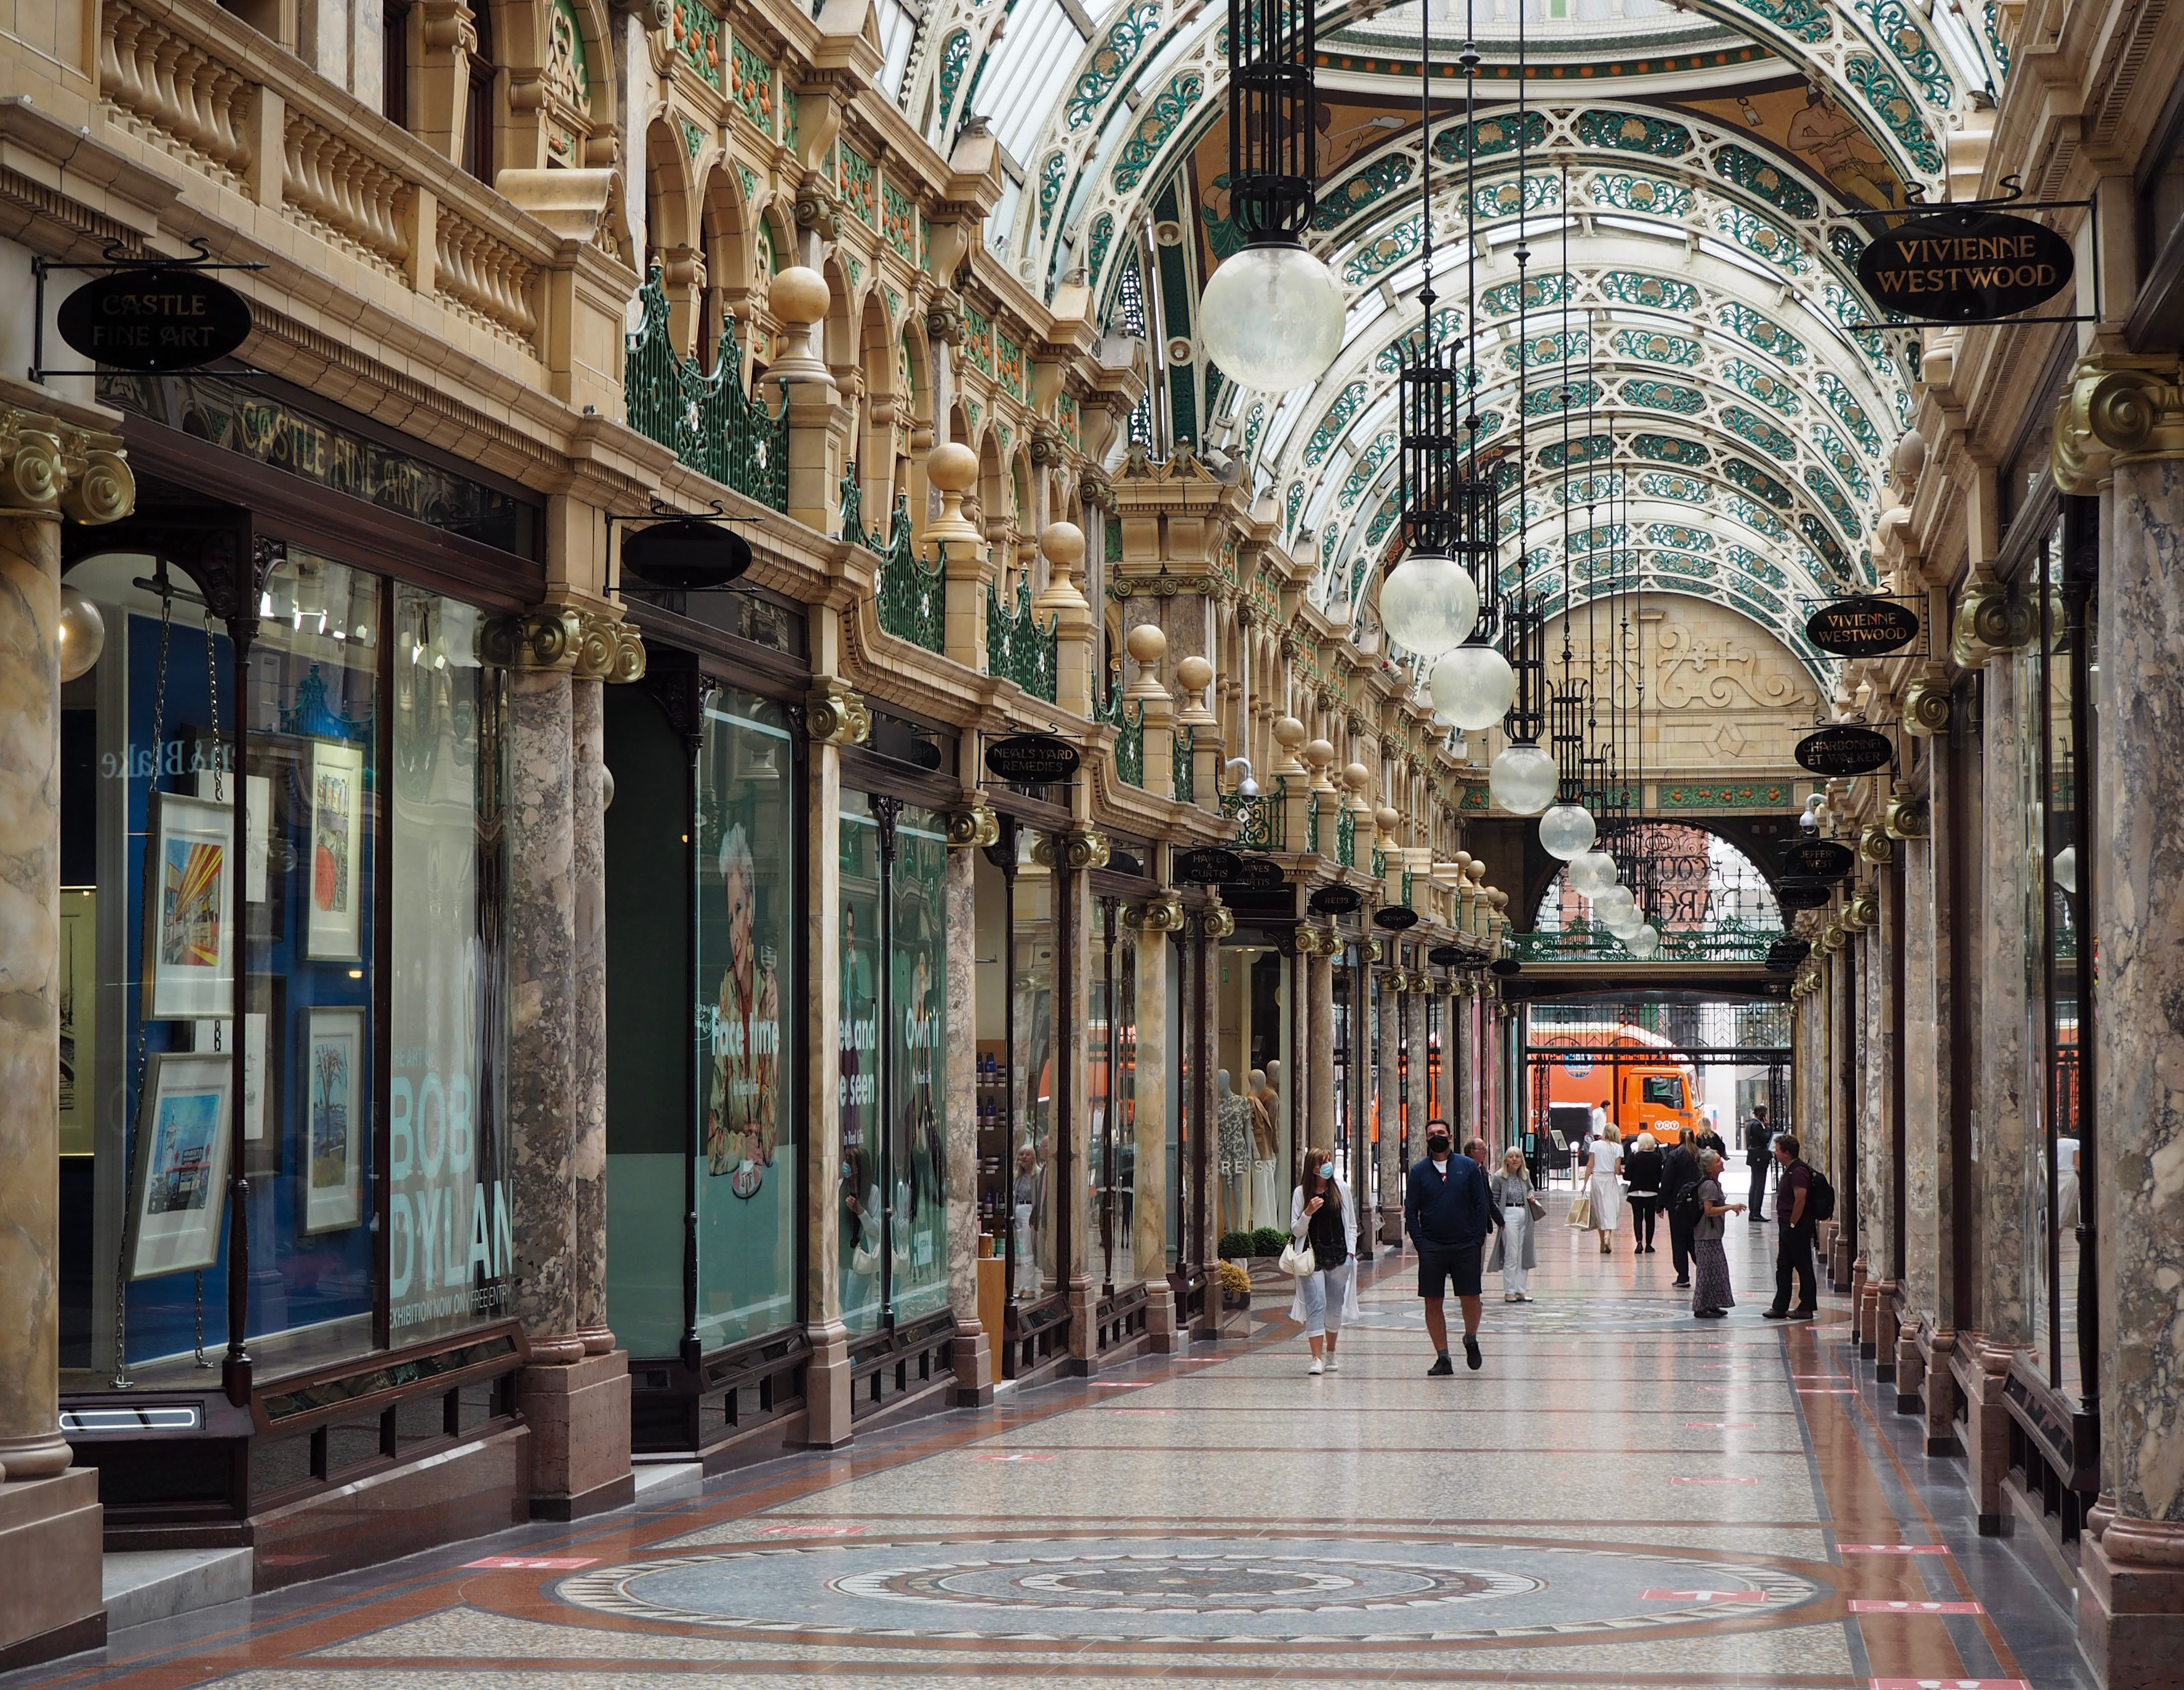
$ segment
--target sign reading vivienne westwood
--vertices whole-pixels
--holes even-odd
[[[1842,723],[1820,729],[1799,741],[1793,750],[1798,765],[1821,776],[1845,778],[1870,772],[1888,765],[1894,755],[1894,746],[1886,736],[1865,728]]]
[[[2074,270],[2073,248],[2059,234],[2027,219],[1992,211],[1942,211],[1914,220],[1876,237],[1858,259],[1857,273],[1875,305],[1911,319],[1964,323],[1997,321],[2032,310],[2053,298],[2070,283]]]
[[[1918,638],[1919,617],[1910,607],[1875,595],[1858,595],[1821,606],[1806,622],[1806,634],[1824,651],[1850,657],[1877,655],[1897,650]]]

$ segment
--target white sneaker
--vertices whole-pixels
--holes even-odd
[[[1325,1358],[1325,1370],[1329,1373],[1339,1370],[1339,1363],[1334,1354],[1329,1353]]]
[[[1321,1375],[1325,1370],[1325,1364],[1320,1358],[1315,1357],[1311,1362],[1307,1370],[1309,1375]]]

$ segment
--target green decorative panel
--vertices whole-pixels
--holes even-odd
[[[740,161],[737,161],[735,166],[738,180],[746,203],[755,195],[758,180],[755,171]]]
[[[1038,195],[1039,234],[1043,239],[1048,234],[1067,175],[1067,159],[1063,153],[1057,151],[1050,154],[1040,170]]]
[[[1523,410],[1527,418],[1580,412],[1598,403],[1604,391],[1597,382],[1587,380],[1531,391],[1525,395]]]
[[[1547,469],[1559,469],[1567,465],[1574,466],[1594,461],[1607,461],[1612,455],[1613,437],[1604,434],[1597,434],[1571,440],[1567,446],[1558,441],[1544,448],[1540,454],[1540,463]]]
[[[1021,581],[1011,604],[1004,605],[992,583],[989,583],[987,610],[987,671],[989,675],[1014,681],[1028,694],[1052,704],[1056,700],[1058,672],[1057,619],[1050,619],[1043,627],[1031,611],[1030,583],[1028,577]]]
[[[1434,152],[1439,160],[1460,165],[1468,157],[1488,158],[1515,151],[1518,142],[1517,121],[1507,115],[1486,118],[1468,127],[1460,125],[1442,131],[1435,137]],[[1540,148],[1546,139],[1547,127],[1544,116],[1535,110],[1524,114],[1524,142],[1529,148]]]
[[[671,22],[677,55],[716,92],[723,91],[725,70],[722,51],[722,28],[721,21],[700,0],[676,0]],[[557,37],[562,33],[562,20],[566,18],[568,36],[578,52],[578,66],[582,69],[582,31],[565,0],[554,7],[554,31]]]
[[[1878,455],[1883,444],[1878,432],[1846,384],[1831,371],[1821,371],[1815,379],[1822,397],[1863,449],[1869,455]]]
[[[1600,175],[1591,182],[1591,195],[1595,203],[1629,212],[1679,218],[1690,215],[1695,198],[1690,189],[1662,179],[1618,173]]]
[[[1466,784],[1458,789],[1461,795],[1457,806],[1461,812],[1485,813],[1490,811],[1491,804],[1489,790],[1485,785]]]
[[[1945,112],[1954,103],[1956,90],[1939,55],[1935,52],[1913,13],[1899,0],[1858,0],[1858,8],[1871,22],[1879,37],[1885,42],[1912,84],[1918,88],[1927,103]]]
[[[738,38],[731,42],[728,92],[734,103],[757,126],[771,137],[778,134],[779,103],[774,68]]]
[[[1378,545],[1385,537],[1402,512],[1401,495],[1398,493],[1389,495],[1374,516],[1366,532],[1365,543],[1368,547]]]
[[[1393,153],[1375,160],[1318,195],[1312,227],[1322,232],[1329,232],[1409,183],[1415,171],[1413,161],[1407,155]]]
[[[1623,478],[1619,474],[1604,473],[1579,477],[1568,483],[1567,496],[1563,502],[1568,507],[1606,502],[1622,497]]]
[[[1636,307],[1668,311],[1690,311],[1698,307],[1699,295],[1694,286],[1680,281],[1635,271],[1613,271],[1602,273],[1597,282],[1603,294],[1609,298]]]
[[[1645,378],[1635,378],[1622,383],[1618,391],[1624,402],[1632,405],[1684,415],[1696,415],[1705,408],[1705,399],[1700,390],[1674,383]]]
[[[1848,81],[1867,98],[1916,165],[1923,171],[1937,175],[1944,165],[1941,147],[1903,86],[1892,74],[1868,55],[1854,54],[1846,60],[1843,71]]]
[[[1680,157],[1690,152],[1694,145],[1690,131],[1680,125],[1658,118],[1607,111],[1588,110],[1580,113],[1574,127],[1580,142],[1585,146],[1635,152],[1665,158]]]
[[[1744,441],[1785,460],[1795,459],[1796,446],[1790,436],[1768,421],[1741,405],[1730,404],[1723,408],[1719,416],[1724,425]]]
[[[917,262],[916,209],[912,201],[890,183],[883,183],[881,195],[881,232],[889,246],[913,265]]]
[[[1558,304],[1573,296],[1573,283],[1571,276],[1560,272],[1530,277],[1521,283],[1512,282],[1490,287],[1479,296],[1479,309],[1481,315],[1499,316],[1516,314],[1521,306],[1525,311],[1535,311]]]
[[[1376,239],[1359,248],[1344,266],[1341,272],[1343,280],[1355,288],[1415,255],[1422,248],[1423,220],[1415,215],[1383,231]]]
[[[1758,589],[1748,588],[1741,591],[1732,589],[1726,594],[1730,603],[1766,627],[1778,622],[1786,609],[1781,600]]]
[[[1719,566],[1711,560],[1677,552],[1661,552],[1652,555],[1651,566],[1664,572],[1703,580],[1714,578]]]
[[[705,144],[705,131],[697,124],[686,118],[677,118],[678,125],[685,147],[687,158],[695,159]]]
[[[1583,330],[1559,331],[1532,337],[1518,345],[1503,347],[1501,360],[1508,369],[1514,371],[1521,367],[1535,368],[1585,359],[1591,352],[1591,337]]]
[[[1559,176],[1536,175],[1525,177],[1520,184],[1513,179],[1476,187],[1473,195],[1473,205],[1477,215],[1484,220],[1518,215],[1520,209],[1526,214],[1561,206],[1561,184]]]
[[[1828,423],[1816,420],[1808,427],[1808,438],[1812,445],[1861,499],[1869,498],[1873,485],[1864,464],[1838,433]]]
[[[1712,461],[1712,455],[1707,447],[1698,443],[1678,437],[1652,433],[1640,433],[1631,437],[1631,449],[1639,457],[1654,461],[1695,468],[1707,466]]]
[[[1006,334],[997,331],[994,338],[996,376],[1018,399],[1028,403],[1030,398],[1028,362],[1023,349]]]
[[[1799,809],[1803,800],[1792,782],[1737,784],[1658,785],[1656,789],[1656,808],[1662,811],[1787,811]]]
[[[1247,463],[1251,460],[1269,414],[1267,404],[1262,400],[1254,404],[1247,417],[1239,455],[1240,460]],[[1081,444],[1075,438],[1075,401],[1066,393],[1058,397],[1057,405],[1065,404],[1068,406],[1071,418],[1072,445]]]
[[[1340,503],[1346,510],[1354,505],[1377,477],[1379,471],[1396,450],[1399,438],[1391,431],[1384,431],[1374,438],[1355,460],[1339,495]]]
[[[1791,37],[1809,43],[1825,42],[1833,34],[1833,25],[1824,6],[1817,0],[1741,0],[1747,9],[1773,24]]]
[[[1093,220],[1088,248],[1088,272],[1095,278],[1100,273],[1115,233],[1115,220],[1111,213],[1102,212]]]
[[[1815,516],[1807,512],[1799,516],[1798,531],[1827,561],[1836,573],[1847,572],[1848,559],[1841,546]]]
[[[1997,0],[1986,0],[1982,10],[1982,25],[1983,33],[2000,75],[2000,80],[2006,83],[2011,67],[2011,50],[2002,36]]]
[[[1755,531],[1773,538],[1786,538],[1789,530],[1781,520],[1763,506],[1738,494],[1731,494],[1727,501],[1728,513],[1734,518]]]
[[[1462,315],[1451,306],[1435,311],[1429,328],[1425,326],[1413,329],[1385,348],[1375,357],[1375,368],[1385,373],[1397,373],[1407,361],[1414,361],[1423,357],[1431,346],[1448,345],[1461,334]]]
[[[966,305],[964,311],[965,329],[963,341],[964,355],[970,364],[989,377],[995,375],[993,325],[988,318],[973,306]]]
[[[1723,460],[1722,472],[1730,482],[1780,510],[1790,511],[1796,508],[1795,498],[1790,488],[1765,471],[1740,457],[1728,456]]]
[[[1786,575],[1778,565],[1763,555],[1740,544],[1733,544],[1727,549],[1730,561],[1747,575],[1774,587],[1786,589],[1788,583]]]
[[[799,95],[794,89],[784,88],[782,98],[783,125],[782,139],[793,150],[797,146],[799,135]]]
[[[944,134],[945,131],[970,60],[971,38],[968,31],[958,28],[943,40],[939,76],[938,117]]]
[[[1638,485],[1642,492],[1652,497],[1696,505],[1707,505],[1712,502],[1712,492],[1705,483],[1688,477],[1667,473],[1648,472],[1639,476]]]
[[[1646,542],[1655,546],[1688,551],[1708,552],[1714,549],[1715,538],[1710,533],[1674,523],[1656,522],[1648,525],[1645,532]]]
[[[1302,480],[1292,481],[1286,498],[1284,527],[1285,533],[1293,533],[1306,492],[1306,485]],[[1111,524],[1109,532],[1119,533],[1119,527]]]
[[[1625,357],[1688,367],[1696,365],[1702,356],[1702,346],[1696,340],[1662,332],[1625,328],[1616,332],[1611,342],[1613,349]]]
[[[1845,533],[1855,539],[1863,533],[1863,524],[1839,486],[1818,467],[1808,466],[1802,476],[1805,484]]]
[[[630,427],[674,451],[680,462],[778,511],[787,509],[788,417],[784,382],[780,411],[772,412],[760,397],[745,393],[733,332],[725,336],[710,374],[675,349],[669,327],[669,309],[659,270],[655,267],[639,290],[640,319],[637,332],[625,337],[625,415]]]
[[[1116,191],[1126,192],[1136,187],[1193,106],[1204,96],[1204,78],[1195,71],[1175,75],[1160,94],[1147,103],[1120,153],[1112,179]]]
[[[927,564],[916,556],[906,495],[896,496],[888,542],[863,531],[859,490],[853,464],[843,483],[843,537],[862,544],[883,558],[878,581],[877,609],[880,625],[888,632],[935,654],[944,654],[944,574],[938,561]]]
[[[1719,176],[1769,201],[1791,218],[1802,220],[1815,217],[1820,209],[1818,198],[1802,183],[1789,176],[1773,163],[1745,148],[1726,142],[1717,148],[1713,159],[1713,170]]]
[[[1802,403],[1795,388],[1762,367],[1744,360],[1732,358],[1722,364],[1722,372],[1743,393],[1786,416],[1799,413]]]
[[[1802,343],[1756,310],[1738,302],[1729,302],[1719,307],[1719,321],[1747,342],[1792,365],[1802,365],[1808,354]]]
[[[879,226],[878,181],[873,165],[844,142],[838,145],[840,186],[844,201],[860,220],[876,231]]]
[[[1366,398],[1367,386],[1362,379],[1350,382],[1338,395],[1308,440],[1303,454],[1303,463],[1309,467],[1316,467],[1323,460],[1350,421],[1355,416]]]
[[[1078,78],[1064,106],[1067,127],[1073,131],[1095,123],[1107,97],[1114,91],[1146,42],[1156,33],[1161,16],[1160,0],[1143,0],[1143,3],[1127,8],[1109,28],[1085,70]]]
[[[1813,269],[1813,261],[1793,235],[1754,213],[1736,209],[1725,209],[1717,212],[1713,220],[1715,229],[1749,252],[1793,274],[1806,274]]]
[[[1620,550],[1630,544],[1630,535],[1627,526],[1620,524],[1605,524],[1572,533],[1566,549],[1572,553],[1590,553],[1605,550]]]

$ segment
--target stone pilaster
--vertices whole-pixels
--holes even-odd
[[[1399,1145],[1398,1163],[1399,1175],[1395,1201],[1399,1210],[1401,1203],[1401,1172],[1423,1154],[1424,1122],[1430,1118],[1429,1024],[1431,993],[1413,990],[1407,997],[1407,1036],[1410,1054],[1407,1092],[1408,1128]]]
[[[1133,1261],[1136,1275],[1149,1286],[1148,1332],[1155,1352],[1173,1352],[1178,1346],[1176,1305],[1166,1274],[1169,1191],[1167,1171],[1172,1070],[1166,1055],[1171,1046],[1169,974],[1172,952],[1167,935],[1180,925],[1183,912],[1172,894],[1149,904],[1140,916],[1137,948],[1136,1007],[1139,1059],[1136,1074],[1136,1108],[1134,1132]]]
[[[943,889],[947,936],[945,1107],[948,1208],[947,1238],[950,1302],[957,1325],[951,1355],[957,1406],[981,1407],[993,1398],[994,1358],[978,1311],[978,1205],[983,1181],[978,1166],[976,1085],[977,1027],[975,850],[963,847],[949,851]]]
[[[855,694],[834,680],[820,678],[806,704],[805,720],[809,735],[805,797],[808,882],[805,928],[805,1049],[826,1056],[806,1063],[804,1142],[805,1330],[812,1351],[805,1369],[806,1444],[821,1449],[841,1447],[852,1438],[852,1382],[838,1279],[840,1146],[839,1069],[833,1054],[840,1051],[840,744],[861,739],[870,722]]]
[[[1400,1161],[1401,1044],[1405,995],[1392,989],[1390,974],[1381,973],[1377,1027],[1377,1060],[1373,1093],[1377,1101],[1377,1140],[1374,1161],[1378,1172],[1379,1235],[1382,1244],[1400,1244],[1401,1235],[1401,1185]]]
[[[604,1029],[606,1024],[604,813],[606,800],[602,680],[580,671],[571,683],[571,848],[573,918],[571,978],[574,1027],[580,1031],[572,1042],[572,1178],[577,1331],[588,1354],[610,1354],[616,1347],[606,1318],[605,1125],[606,1086]]]
[[[1304,1146],[1331,1147],[1334,1139],[1335,1107],[1334,1057],[1334,971],[1338,963],[1334,957],[1317,953],[1309,960],[1306,986],[1308,1023],[1308,1109],[1302,1135]]]

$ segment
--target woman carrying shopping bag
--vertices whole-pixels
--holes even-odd
[[[1600,1253],[1612,1254],[1613,1237],[1619,1226],[1622,1207],[1622,1189],[1619,1178],[1622,1154],[1619,1131],[1613,1123],[1607,1123],[1591,1142],[1587,1163],[1587,1194],[1590,1198],[1589,1227],[1598,1234]]]
[[[1502,1223],[1496,1230],[1487,1271],[1501,1270],[1504,1278],[1504,1302],[1529,1302],[1533,1300],[1528,1291],[1528,1274],[1536,1265],[1534,1231],[1535,1199],[1533,1196],[1522,1150],[1513,1147],[1505,1153],[1501,1170],[1489,1179],[1490,1198]]]
[[[1306,1152],[1302,1176],[1292,1196],[1291,1245],[1283,1252],[1282,1265],[1296,1275],[1296,1289],[1290,1317],[1302,1323],[1312,1355],[1307,1373],[1316,1375],[1336,1369],[1335,1348],[1342,1320],[1359,1314],[1354,1280],[1357,1220],[1349,1187],[1337,1178],[1333,1152],[1314,1147]]]

